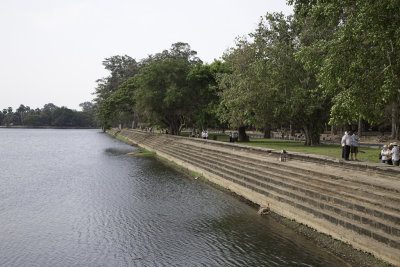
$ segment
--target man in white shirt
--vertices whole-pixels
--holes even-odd
[[[342,159],[345,159],[345,138],[347,134],[347,131],[345,131],[345,133],[342,138],[341,140],[342,150]]]
[[[391,154],[392,160],[394,166],[399,166],[399,148],[397,142],[392,143],[393,147],[390,154]]]
[[[350,133],[346,131],[344,136],[342,138],[342,149],[344,149],[344,158],[347,162],[349,159],[350,152],[351,140]],[[342,156],[343,158],[343,153]]]

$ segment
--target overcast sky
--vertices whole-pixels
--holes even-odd
[[[170,48],[171,44],[178,42],[187,42],[204,62],[210,63],[215,59],[219,59],[227,48],[234,46],[235,37],[246,35],[254,30],[261,17],[268,12],[282,12],[287,15],[292,13],[292,7],[286,5],[286,0],[251,0],[247,1],[231,0],[116,0],[0,0],[0,110],[10,106],[15,109],[21,104],[36,108],[48,103],[79,110],[79,103],[92,100],[97,79],[108,76],[108,72],[102,66],[103,59],[115,55],[129,55],[138,61],[148,56]]]

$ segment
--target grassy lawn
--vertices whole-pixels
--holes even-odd
[[[286,140],[272,139],[258,139],[254,138],[247,142],[239,142],[239,144],[251,146],[261,147],[279,150],[283,150],[301,152],[311,154],[324,155],[336,158],[341,158],[341,146],[339,145],[323,144],[319,146],[315,146],[311,147],[305,146],[303,142],[299,142]],[[367,148],[360,147],[359,152],[357,157],[359,161],[380,162],[378,155],[380,151],[379,149]],[[209,133],[209,139],[213,140],[214,136],[216,136],[216,140],[225,142],[229,142],[229,136],[225,134],[217,134]],[[182,135],[184,136],[188,136],[189,132],[183,132]]]
[[[229,136],[225,134],[209,133],[209,137],[208,139],[212,140],[216,140],[220,141],[229,142]],[[181,134],[179,135],[187,137],[189,136],[189,132],[181,132]],[[217,139],[214,139],[215,138]]]
[[[304,146],[303,142],[290,141],[286,140],[270,139],[250,139],[250,142],[241,144],[245,145],[261,147],[269,148],[279,150],[283,150],[300,152],[307,153],[311,154],[324,155],[336,158],[341,158],[341,145],[324,144],[317,146],[308,147],[310,146]],[[360,147],[359,152],[357,157],[359,161],[379,162],[378,155],[380,151],[379,149],[367,148]]]

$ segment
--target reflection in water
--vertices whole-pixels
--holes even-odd
[[[254,209],[232,197],[194,180],[188,179],[160,164],[154,158],[123,156],[137,149],[94,130],[52,130],[0,129],[0,151],[2,165],[0,180],[0,266],[341,266],[342,262],[321,250],[271,219],[258,216]]]

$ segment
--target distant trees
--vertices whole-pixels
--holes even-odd
[[[4,109],[0,116],[0,125],[7,126],[13,125],[34,126],[46,126],[69,127],[97,127],[97,123],[95,119],[95,109],[94,104],[90,104],[90,102],[83,103],[84,109],[83,111],[77,111],[69,109],[66,107],[58,107],[52,103],[45,104],[42,109],[37,108],[32,110],[29,106],[20,105],[14,113],[12,107]]]

